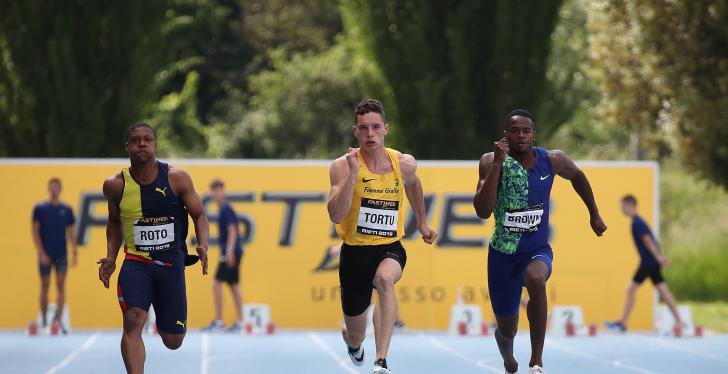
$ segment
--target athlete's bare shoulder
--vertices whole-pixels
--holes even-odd
[[[494,160],[494,152],[489,152],[482,155],[479,161],[479,176],[480,180],[484,180],[489,173]]]
[[[182,169],[177,168],[169,164],[168,169],[168,175],[172,178],[190,178],[189,174],[187,172]]]
[[[348,167],[346,158],[346,154],[343,155],[335,159],[331,162],[330,169],[330,173],[333,177],[333,174],[340,175],[338,174],[345,172],[343,171],[348,170]]]
[[[493,164],[492,163],[494,159],[494,152],[489,152],[484,154],[483,154],[480,159],[480,164],[483,165],[484,163],[491,164]]]
[[[168,176],[171,187],[175,194],[180,195],[185,193],[188,191],[193,190],[193,186],[191,176],[187,172],[182,169],[176,168],[170,165],[168,171]]]
[[[120,172],[105,179],[103,185],[103,192],[106,198],[115,201],[119,201],[123,192],[124,184],[124,180],[123,176],[121,172]]]
[[[569,157],[566,154],[566,153],[560,150],[556,149],[552,150],[547,150],[548,157],[552,164],[553,165],[560,165],[564,163],[564,162],[571,161]]]
[[[402,153],[394,149],[394,151],[398,158],[400,164],[400,168],[403,174],[410,174],[415,172],[417,168],[416,160],[413,155]]]
[[[548,158],[551,163],[553,171],[558,175],[567,179],[572,179],[576,174],[578,168],[574,162],[563,151],[559,150],[548,150]]]
[[[548,157],[551,159],[553,158],[557,158],[561,159],[566,158],[568,159],[568,157],[565,152],[562,151],[557,149],[553,149],[555,150],[547,150]]]
[[[337,167],[347,163],[346,160],[346,154],[343,155],[333,160],[331,164],[331,167]]]

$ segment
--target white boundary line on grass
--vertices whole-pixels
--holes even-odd
[[[58,364],[52,367],[47,371],[46,370],[46,374],[52,374],[65,367],[69,364],[81,353],[89,349],[98,338],[99,336],[99,331],[97,330],[94,334],[89,337],[81,346],[77,348],[73,351],[67,356]]]
[[[564,345],[559,344],[555,343],[551,340],[547,339],[545,345],[549,346],[554,349],[576,356],[590,360],[596,361],[607,365],[612,366],[630,371],[646,374],[657,374],[657,373],[644,368],[639,367],[623,363],[621,360],[615,360],[613,361],[601,358],[597,356],[588,353],[584,353],[577,350]]]
[[[312,332],[309,334],[309,338],[323,351],[337,362],[337,364],[348,372],[354,374],[358,374],[358,371],[349,366],[346,359],[336,354],[332,348],[316,333]]]
[[[202,333],[201,348],[201,374],[208,374],[209,364],[209,335],[206,331]]]
[[[474,358],[464,354],[447,345],[438,339],[434,337],[428,337],[429,342],[434,346],[439,349],[463,360],[478,367],[494,373],[501,374],[503,371],[503,369],[492,366],[485,363],[485,360],[479,359]],[[425,335],[420,335],[421,338],[425,338]]]

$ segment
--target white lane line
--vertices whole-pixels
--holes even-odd
[[[201,351],[201,374],[208,374],[209,362],[209,335],[207,332],[203,332],[202,336]]]
[[[431,344],[437,348],[454,356],[459,358],[464,361],[491,372],[501,374],[503,373],[503,369],[488,365],[483,359],[477,359],[464,354],[447,345],[438,339],[434,337],[429,337],[428,339]],[[420,337],[424,338],[424,335],[420,335]]]
[[[311,332],[308,337],[323,351],[337,362],[337,364],[348,372],[354,374],[359,374],[353,367],[352,368],[346,358],[339,356],[335,352],[318,334]]]
[[[699,357],[706,358],[726,363],[728,360],[722,357],[690,348],[686,347],[676,344],[665,341],[665,340],[653,337],[647,337],[647,339],[665,347],[675,350],[681,351],[692,354]]]
[[[610,361],[588,353],[581,352],[575,349],[562,345],[555,343],[548,338],[545,343],[548,346],[554,349],[576,356],[595,361],[608,365],[626,370],[646,374],[657,374],[657,373],[644,368],[639,367],[623,363],[619,360]]]
[[[45,374],[52,374],[65,367],[69,364],[81,353],[89,349],[98,338],[99,336],[99,331],[97,330],[94,334],[87,339],[81,346],[77,348],[73,351],[67,356],[58,364],[50,368]]]

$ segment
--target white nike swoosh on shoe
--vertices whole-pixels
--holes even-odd
[[[363,347],[359,347],[361,348],[357,351],[353,353],[348,353],[349,356],[353,364],[357,366],[362,366],[364,362],[364,351]]]

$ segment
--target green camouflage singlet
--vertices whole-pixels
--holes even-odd
[[[510,232],[504,229],[503,224],[506,209],[521,209],[527,207],[528,203],[528,173],[517,160],[507,154],[502,164],[501,177],[498,187],[495,210],[494,209],[495,223],[495,227],[490,243],[493,248],[501,252],[508,254],[513,254],[516,250],[521,237],[521,233],[514,232]]]

